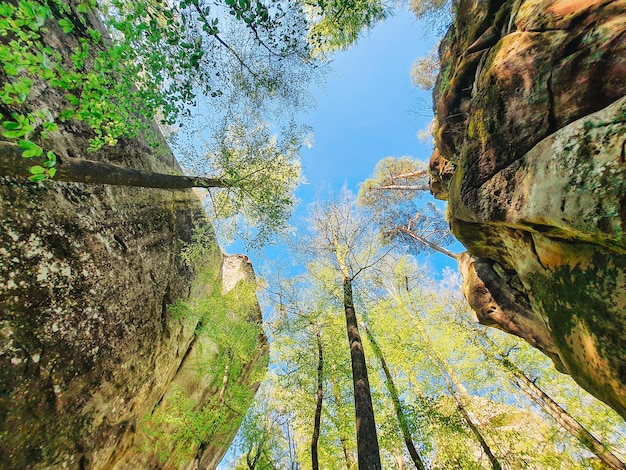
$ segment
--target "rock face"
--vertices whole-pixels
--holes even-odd
[[[36,185],[10,179],[0,179],[0,468],[181,468],[181,461],[170,458],[171,454],[203,461],[202,468],[214,468],[230,444],[238,423],[216,443],[178,440],[169,448],[157,448],[145,422],[162,408],[176,389],[192,412],[203,410],[219,391],[214,382],[223,378],[214,363],[219,357],[219,342],[202,331],[200,320],[207,322],[207,316],[182,315],[172,308],[184,300],[191,308],[222,294],[221,275],[222,255],[196,195],[191,191],[95,186],[52,182]],[[91,132],[79,123],[66,121],[45,145],[60,156],[80,156],[140,169],[167,172],[181,170],[163,140],[155,151],[143,138],[121,140],[117,146],[96,152],[86,152]],[[258,303],[248,295],[239,312],[252,327],[255,353],[227,384],[239,383],[250,391],[247,404],[251,402],[258,376],[267,367],[267,343],[260,330]],[[37,83],[23,108],[58,111],[61,96]],[[68,39],[52,26],[43,39],[56,48]],[[201,256],[189,255],[184,262],[180,254],[200,245]],[[0,104],[0,111],[5,117],[16,109]],[[193,239],[195,227],[205,227],[201,239]],[[169,430],[173,433],[180,431],[180,423]],[[68,55],[75,45],[66,43]],[[251,270],[243,262],[243,273]]]
[[[582,386],[626,418],[626,96],[626,0],[460,0],[455,21],[440,48],[441,69],[434,94],[438,128],[436,138],[437,150],[431,161],[432,188],[436,197],[448,198],[451,229],[470,252],[460,263],[466,282],[466,294],[481,321],[525,338],[552,358],[558,369],[571,375]]]

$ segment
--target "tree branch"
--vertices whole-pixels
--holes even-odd
[[[421,185],[417,186],[413,185],[400,185],[393,184],[387,185],[379,186],[371,188],[371,190],[398,190],[419,191],[429,191],[429,185]]]
[[[425,245],[441,253],[454,259],[458,259],[459,255],[452,252],[436,244],[431,242],[424,237],[419,236],[414,232],[407,229],[403,227],[396,227],[396,230],[407,235],[412,238]]]

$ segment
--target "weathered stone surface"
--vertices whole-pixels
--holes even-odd
[[[198,469],[215,469],[226,452],[238,429],[244,414],[233,410],[234,403],[223,404],[227,409],[227,425],[222,427],[218,434],[207,442],[199,442],[195,438],[191,446],[180,446],[181,442],[168,437],[181,431],[176,424],[184,414],[175,409],[177,402],[176,393],[181,393],[192,412],[203,413],[205,407],[220,391],[216,385],[223,386],[222,376],[211,372],[213,364],[219,361],[220,347],[210,335],[197,333],[191,342],[174,376],[153,408],[147,416],[167,416],[152,425],[148,422],[128,435],[113,449],[114,457],[108,460],[115,463],[111,467],[118,470],[133,470],[137,468]],[[235,294],[246,283],[256,285],[253,269],[247,255],[231,255],[224,257],[217,276],[221,290],[221,295]],[[237,384],[246,387],[253,393],[258,389],[260,376],[264,375],[267,368],[269,344],[261,331],[257,338],[258,346],[250,360],[246,362],[237,379]],[[261,311],[256,298],[242,297],[239,311],[244,320],[260,326],[262,322]],[[189,299],[191,308],[202,303],[202,295]],[[192,313],[189,324],[198,329],[198,318]],[[208,284],[195,282],[196,290]],[[215,274],[214,267],[209,267],[211,275]],[[157,433],[157,439],[150,433]],[[190,414],[186,419],[193,419]],[[216,412],[223,413],[223,409]]]
[[[184,244],[191,242],[193,227],[209,224],[194,192],[99,186],[51,182],[35,185],[4,178],[0,182],[0,468],[115,468],[125,460],[146,463],[132,468],[158,468],[164,465],[152,450],[134,445],[144,417],[150,414],[179,375],[195,341],[196,324],[175,318],[167,307],[177,300],[198,301],[211,293],[202,279],[196,278],[197,271],[183,262],[180,255]],[[164,141],[158,149],[151,148],[143,138],[121,140],[118,146],[91,153],[86,150],[91,133],[85,126],[67,121],[44,146],[61,156],[70,155],[155,171],[181,171]],[[61,96],[37,83],[24,108],[59,110]],[[43,40],[70,55],[75,45],[52,24]],[[213,256],[205,261],[220,268],[222,256],[214,238],[207,241]],[[201,380],[194,391],[200,401],[215,390],[203,390]],[[214,448],[206,458],[219,458],[226,448]],[[260,341],[259,358],[267,357],[267,346]],[[16,109],[2,105],[0,111],[5,116]]]
[[[626,0],[517,0],[513,2],[466,0],[459,3],[459,13],[440,49],[441,69],[435,92],[438,131],[436,141],[441,160],[454,166],[454,176],[443,179],[437,165],[431,165],[434,195],[448,199],[451,228],[473,257],[461,264],[465,275],[467,296],[481,320],[523,337],[552,357],[558,368],[572,375],[577,382],[626,417],[626,248],[626,97]]]

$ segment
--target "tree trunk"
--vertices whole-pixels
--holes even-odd
[[[207,188],[228,188],[233,186],[219,178],[213,178],[167,174],[133,169],[107,163],[69,157],[57,157],[57,162],[55,167],[57,171],[53,179],[57,181],[85,183],[167,189],[187,189],[196,187]],[[7,176],[27,179],[29,175],[29,168],[37,163],[36,160],[21,157],[22,149],[14,144],[6,142],[0,142],[0,176]]]
[[[387,185],[379,186],[371,188],[373,190],[377,190],[381,191],[388,190],[394,190],[415,191],[428,191],[430,188],[428,184],[416,186],[414,185],[401,185],[391,184]]]
[[[425,470],[425,466],[414,445],[408,426],[407,420],[402,407],[398,392],[385,359],[380,348],[366,324],[365,331],[374,351],[380,362],[386,378],[386,386],[391,398],[399,425],[401,431],[408,451],[415,465],[418,470]]]
[[[406,301],[410,307],[409,312],[413,314],[416,320],[415,325],[427,346],[426,354],[440,371],[448,389],[458,408],[463,418],[478,441],[481,447],[487,456],[494,470],[501,470],[502,466],[491,450],[488,444],[467,410],[463,399],[456,388],[455,383],[460,381],[455,378],[443,359],[435,349],[433,344],[422,322],[420,315],[414,307],[411,301],[409,288],[408,285],[404,287],[407,296]],[[409,308],[405,302],[405,308]]]
[[[515,384],[522,390],[559,424],[563,428],[598,457],[603,462],[610,468],[616,470],[626,470],[626,465],[617,457],[612,453],[594,436],[559,405],[555,402],[549,396],[522,373],[514,375],[516,376]]]
[[[490,462],[494,470],[501,470],[502,468],[500,463],[491,450],[488,444],[485,440],[481,432],[468,412],[464,402],[463,397],[461,397],[454,384],[454,380],[450,377],[450,372],[443,360],[437,355],[435,361],[446,383],[447,387],[455,402],[459,411],[470,429],[480,444],[480,445]]]
[[[323,398],[323,352],[321,338],[319,331],[316,334],[318,353],[317,385],[317,398],[314,422],[314,428],[311,443],[312,469],[315,470],[319,470],[318,453],[318,442],[320,433],[321,417]]]
[[[479,342],[475,341],[487,358],[496,362],[508,373],[512,375],[514,383],[530,398],[558,423],[561,427],[586,447],[611,469],[618,470],[626,470],[626,465],[590,432],[529,378],[517,367],[483,331],[477,328],[471,328],[490,345],[492,351]]]
[[[225,365],[222,381],[222,386],[219,392],[219,398],[220,404],[224,405],[224,398],[225,394],[228,384],[230,368],[232,363],[233,354],[230,348],[227,352],[227,361]]]
[[[382,468],[379,452],[379,448],[368,377],[365,357],[353,303],[352,280],[344,277],[344,306],[348,338],[350,346],[353,380],[356,418],[358,465],[359,470],[378,470]]]

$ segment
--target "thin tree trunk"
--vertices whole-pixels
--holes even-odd
[[[454,384],[459,381],[455,378],[445,362],[435,349],[433,344],[422,322],[421,318],[416,310],[413,306],[410,297],[410,291],[408,285],[403,288],[405,288],[407,296],[406,300],[410,306],[409,312],[413,314],[416,320],[415,324],[427,346],[426,353],[440,371],[448,389],[464,419],[472,432],[475,436],[489,460],[494,470],[501,470],[502,466],[497,459],[477,426],[468,412],[462,398]]]
[[[529,397],[549,415],[566,431],[592,452],[611,469],[618,470],[626,470],[626,465],[590,432],[529,378],[511,361],[505,355],[493,341],[481,330],[477,328],[471,328],[490,345],[493,350],[492,352],[480,342],[475,341],[487,358],[496,361],[504,370],[512,375],[514,383]]]
[[[414,445],[408,426],[407,420],[403,410],[399,395],[386,361],[378,344],[372,334],[369,328],[365,324],[365,331],[374,351],[380,362],[386,378],[386,383],[387,389],[391,397],[394,408],[399,425],[401,431],[408,451],[415,465],[418,470],[425,470],[425,466]]]
[[[421,185],[417,186],[413,185],[399,185],[393,184],[389,185],[378,186],[370,189],[379,191],[388,190],[395,190],[416,191],[426,191],[430,190],[429,185]]]
[[[358,466],[359,470],[378,470],[382,468],[379,452],[379,448],[368,377],[365,357],[353,303],[352,280],[344,277],[344,306],[348,338],[350,347],[353,379],[357,436]]]
[[[458,259],[458,254],[452,252],[436,244],[431,242],[425,238],[408,229],[404,227],[396,227],[396,230],[407,235],[412,238],[434,250],[447,256],[454,259]]]
[[[502,468],[500,463],[491,450],[489,445],[485,440],[481,432],[467,410],[463,399],[458,392],[450,375],[450,372],[443,360],[437,356],[435,361],[445,381],[449,391],[457,405],[457,407],[470,429],[480,444],[491,464],[494,470],[501,470]]]
[[[254,456],[251,455],[252,449],[249,450],[246,456],[246,461],[249,470],[255,470],[258,461],[261,455],[261,447],[257,446]]]
[[[419,170],[411,172],[405,173],[404,173],[392,176],[392,179],[405,178],[410,178],[415,177],[424,176],[428,173],[427,170]]]
[[[227,388],[229,377],[230,368],[232,363],[232,358],[233,356],[232,351],[228,350],[227,353],[227,361],[224,370],[222,381],[222,386],[219,392],[219,398],[220,404],[224,404],[224,396]]]
[[[138,170],[108,163],[69,157],[57,157],[56,170],[53,180],[68,182],[75,182],[91,184],[100,184],[167,189],[187,189],[196,187],[207,188],[228,188],[233,186],[220,178],[212,178],[169,174]],[[29,168],[38,162],[21,156],[22,149],[14,144],[6,142],[0,142],[0,176],[7,176],[27,179],[29,175]]]
[[[317,331],[316,335],[318,351],[317,388],[317,398],[314,422],[314,428],[311,443],[312,469],[315,470],[319,470],[318,453],[318,442],[320,433],[321,417],[323,398],[323,352],[321,338],[319,331]]]

